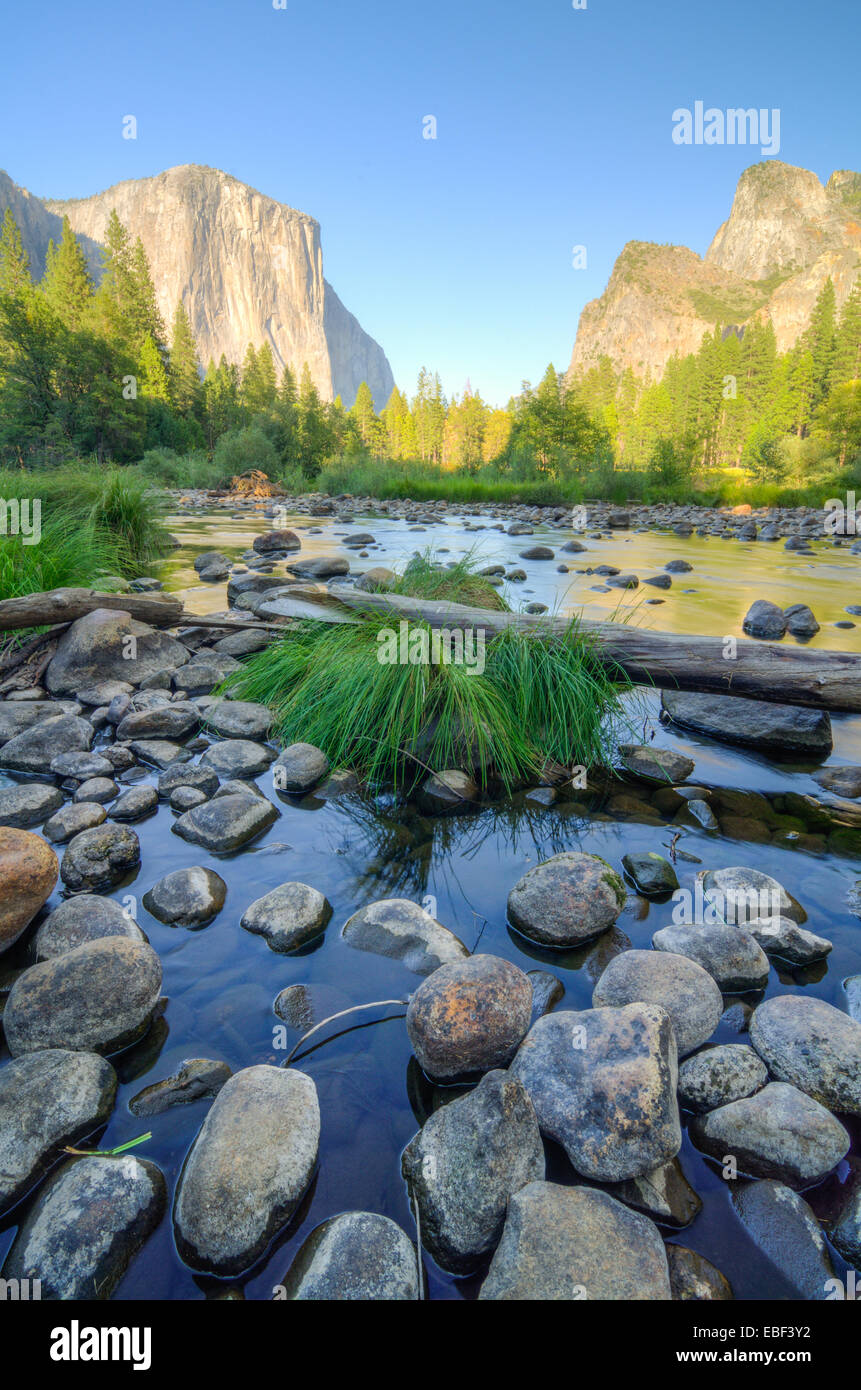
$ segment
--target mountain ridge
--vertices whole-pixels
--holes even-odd
[[[632,370],[637,377],[657,379],[671,356],[697,352],[704,335],[718,326],[740,329],[756,319],[772,320],[779,352],[791,348],[806,328],[816,298],[829,275],[834,283],[838,307],[843,304],[861,270],[861,174],[851,170],[835,170],[824,185],[813,172],[772,160],[748,167],[739,178],[730,214],[717,230],[704,256],[686,247],[629,240],[617,258],[603,294],[586,305],[581,314],[567,378],[574,381],[606,355],[617,372]]]

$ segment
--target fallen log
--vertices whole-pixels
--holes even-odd
[[[733,657],[727,657],[727,639],[653,631],[622,623],[579,620],[579,630],[594,642],[595,655],[601,663],[624,674],[634,683],[670,689],[723,694],[835,711],[861,712],[861,655],[736,639]],[[366,593],[345,585],[331,585],[327,592],[353,611],[391,615],[394,620],[424,621],[434,627],[473,628],[491,638],[512,626],[540,638],[563,633],[570,627],[571,617],[505,613],[440,601],[421,600],[385,593]]]
[[[71,622],[98,608],[127,612],[134,619],[155,627],[172,627],[182,618],[183,604],[178,598],[158,592],[144,593],[102,593],[86,588],[61,588],[51,591],[39,592],[0,601],[0,631],[5,631]]]

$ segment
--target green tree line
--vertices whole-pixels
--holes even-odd
[[[59,244],[49,246],[43,278],[34,284],[18,227],[8,209],[0,231],[0,460],[33,465],[79,455],[130,463],[155,450],[178,456],[198,451],[218,461],[223,476],[253,467],[302,483],[314,480],[328,459],[397,461],[465,474],[563,481],[623,471],[645,472],[667,487],[718,469],[742,467],[759,479],[779,481],[790,471],[804,475],[826,456],[841,468],[861,451],[861,276],[838,313],[833,283],[828,280],[817,298],[808,327],[790,351],[778,353],[772,324],[755,321],[741,332],[717,326],[696,353],[672,357],[657,380],[639,379],[629,370],[618,373],[607,357],[572,381],[549,366],[537,387],[527,382],[505,408],[491,407],[468,382],[462,394],[446,398],[439,376],[422,367],[412,398],[396,387],[379,413],[364,381],[351,408],[321,399],[307,366],[277,368],[271,344],[249,345],[242,364],[210,361],[203,371],[187,311],[180,301],[168,331],[161,317],[144,248],[111,213],[98,287],[66,217]]]

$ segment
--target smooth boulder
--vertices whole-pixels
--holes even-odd
[[[710,1038],[718,1025],[723,1011],[723,1002],[720,990],[714,980],[700,965],[684,956],[658,951],[629,950],[621,953],[609,962],[593,990],[592,1002],[595,1007],[616,1007],[637,1002],[655,1005],[665,1010],[672,1023],[680,1058],[685,1057]]]
[[[220,1091],[190,1151],[179,1182],[174,1209],[175,1234],[181,1257],[195,1270],[223,1276],[236,1275],[251,1266],[294,1213],[309,1185],[318,1158],[320,1115],[315,1082],[302,1071],[257,1064],[235,1074]]]
[[[48,844],[37,835],[26,830],[2,827],[0,831],[0,954],[16,942],[53,892],[57,879],[58,869],[57,856]]]
[[[755,1010],[750,1025],[750,1041],[775,1079],[794,1085],[830,1110],[861,1117],[861,1024],[823,1000],[801,995],[779,995],[766,1000]]]
[[[406,1018],[407,1033],[420,1066],[432,1080],[451,1082],[507,1065],[529,1029],[532,1004],[532,986],[527,976],[515,964],[491,955],[477,955],[439,968],[423,982],[409,1000]]]
[[[49,664],[44,677],[46,688],[53,695],[69,694],[107,680],[114,680],[137,686],[145,679],[165,669],[176,669],[188,660],[187,648],[165,633],[138,622],[122,611],[96,609],[74,622],[60,638],[56,652]]]
[[[320,935],[331,917],[332,909],[327,899],[317,890],[298,881],[283,884],[251,903],[241,918],[240,925],[249,932],[263,936],[270,948],[280,952],[289,952]]]
[[[508,896],[508,916],[512,925],[525,936],[540,944],[558,948],[568,948],[593,938],[613,926],[626,902],[626,890],[618,874],[602,859],[593,855],[568,850],[542,862],[522,876]]]
[[[147,1028],[159,999],[162,976],[161,961],[148,944],[114,936],[91,942],[29,968],[14,982],[2,1020],[11,1056],[57,1047],[111,1054],[137,1040]]]
[[[167,925],[194,928],[203,926],[211,922],[225,904],[227,887],[223,879],[211,869],[199,865],[171,872],[152,886],[143,897],[143,905],[148,912]]]
[[[751,1096],[728,1103],[696,1118],[690,1126],[691,1137],[697,1146],[712,1157],[724,1162],[727,1155],[733,1155],[740,1174],[761,1178],[772,1178],[796,1188],[803,1188],[820,1181],[845,1157],[850,1145],[850,1136],[827,1109],[795,1087],[782,1082],[771,1082]]]
[[[39,927],[34,938],[34,947],[37,960],[42,961],[60,956],[83,945],[108,937],[125,937],[133,941],[146,942],[146,937],[129,912],[112,900],[99,895],[82,894],[70,898],[60,904]]]
[[[195,807],[179,816],[172,828],[174,833],[215,853],[227,852],[240,847],[263,833],[278,817],[278,810],[266,798],[248,793],[241,793],[215,798]]]
[[[662,694],[662,706],[671,723],[684,729],[709,736],[719,741],[752,748],[760,752],[823,758],[831,752],[833,740],[830,717],[826,711],[773,703],[743,697],[664,690]]]
[[[407,968],[420,975],[429,975],[441,966],[466,959],[470,954],[463,942],[416,903],[408,899],[383,899],[360,909],[349,918],[342,929],[341,935],[346,944],[358,949],[401,961]]]

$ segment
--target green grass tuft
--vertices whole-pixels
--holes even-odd
[[[494,585],[475,571],[475,562],[470,554],[445,567],[435,560],[431,549],[413,556],[393,587],[393,593],[423,600],[446,601],[498,611],[510,611],[509,606]]]
[[[232,695],[266,704],[274,710],[277,734],[285,743],[308,742],[322,749],[334,767],[351,768],[370,783],[389,783],[408,789],[432,771],[459,768],[473,773],[482,788],[499,781],[507,790],[537,774],[548,757],[570,767],[609,761],[614,721],[621,713],[617,687],[597,663],[574,623],[566,634],[543,641],[513,629],[488,644],[483,675],[461,664],[405,665],[380,663],[378,634],[395,620],[377,616],[357,624],[333,626],[306,622],[249,661],[225,683]],[[411,622],[410,631],[426,625]]]

